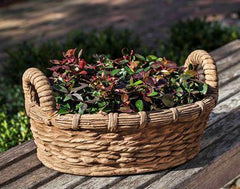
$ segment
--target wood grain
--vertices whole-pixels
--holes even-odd
[[[10,149],[4,153],[1,153],[0,156],[0,170],[7,166],[8,166],[13,163],[20,160],[29,155],[36,152],[36,145],[35,145],[33,140],[31,140]]]
[[[73,189],[81,189],[85,188],[92,189],[99,189],[108,188],[121,180],[127,176],[113,176],[111,177],[93,177],[85,182],[84,182],[78,186]]]
[[[237,51],[239,51],[240,47],[240,40],[238,39],[236,40],[235,40],[223,46],[218,48],[210,53],[214,58],[216,62],[217,61],[226,57],[227,56],[228,56]]]
[[[238,144],[226,153],[225,153],[218,159],[212,163],[208,167],[198,174],[193,176],[189,182],[184,183],[179,187],[187,189],[190,188],[200,189],[205,188],[212,189],[219,188],[225,184],[227,182],[240,173],[240,143],[238,143]]]
[[[34,153],[23,159],[1,170],[0,183],[0,187],[14,181],[23,176],[28,174],[32,174],[30,172],[34,171],[36,169],[40,168],[42,165],[40,161],[38,159],[36,155],[36,153]]]
[[[73,175],[69,174],[63,174],[58,177],[45,184],[38,188],[41,189],[47,189],[45,188],[52,189],[57,189],[72,188],[78,185],[87,180],[88,180],[88,177],[82,176]]]
[[[59,175],[62,174],[58,172],[43,166],[35,170],[24,176],[19,179],[18,179],[14,182],[8,184],[1,188],[10,189],[8,188],[13,188],[17,186],[18,189],[32,188],[36,188],[37,186],[41,185],[45,182],[48,182],[48,180],[51,180],[55,178]]]

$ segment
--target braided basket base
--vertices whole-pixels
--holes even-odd
[[[78,131],[61,130],[55,127],[45,125],[37,122],[31,119],[31,127],[37,148],[37,154],[39,159],[46,166],[61,172],[81,175],[98,176],[104,176],[117,175],[132,174],[150,172],[165,169],[179,165],[195,157],[198,153],[200,149],[200,142],[208,117],[205,116],[199,117],[194,121],[181,123],[177,123],[160,127],[150,127],[140,130],[114,133],[98,132],[90,130]]]

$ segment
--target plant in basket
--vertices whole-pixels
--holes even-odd
[[[152,111],[164,109],[184,104],[192,103],[202,99],[207,92],[207,84],[197,78],[198,72],[189,67],[189,71],[183,72],[187,68],[177,66],[177,64],[164,58],[151,55],[144,57],[131,51],[129,53],[125,48],[122,52],[123,56],[115,59],[111,59],[104,55],[94,55],[96,62],[86,62],[81,56],[83,50],[79,50],[78,57],[75,56],[76,49],[71,49],[63,54],[64,60],[51,60],[54,66],[49,68],[53,73],[51,79],[56,98],[58,113],[63,114],[71,113],[90,114],[101,112],[109,113],[110,112],[125,112]]]
[[[48,79],[40,70],[33,68],[26,70],[23,76],[23,86],[25,97],[25,106],[27,114],[30,118],[31,128],[37,148],[37,155],[41,162],[48,167],[62,172],[81,175],[101,176],[143,173],[160,170],[179,165],[193,158],[198,154],[202,135],[211,111],[216,104],[218,95],[218,80],[215,62],[207,52],[202,50],[196,50],[189,55],[183,67],[178,67],[177,64],[162,57],[157,57],[153,55],[142,56],[126,49],[122,49],[122,57],[112,59],[105,55],[94,55],[95,61],[87,63],[82,57],[82,49],[77,55],[76,49],[71,49],[63,54],[64,58],[60,60],[52,60],[53,65],[50,69],[53,75]],[[199,64],[204,74],[198,74],[197,68]]]

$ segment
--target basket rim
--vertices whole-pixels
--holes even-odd
[[[113,132],[120,131],[135,130],[142,129],[146,127],[151,123],[151,126],[160,127],[174,123],[184,122],[188,122],[193,121],[205,115],[208,116],[211,111],[215,106],[216,101],[212,95],[208,95],[199,101],[170,108],[156,111],[137,112],[131,113],[114,113],[102,114],[98,113],[92,114],[67,114],[61,115],[56,112],[50,118],[46,116],[46,113],[42,111],[41,107],[35,103],[32,106],[30,113],[30,118],[49,126],[53,126],[59,129],[64,130],[100,130]]]

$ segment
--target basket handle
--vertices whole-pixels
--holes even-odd
[[[28,68],[24,73],[22,77],[24,95],[25,97],[25,106],[27,114],[28,116],[32,104],[38,104],[43,112],[49,114],[47,115],[51,115],[55,112],[56,108],[56,104],[54,95],[51,87],[47,77],[38,69],[36,68]]]
[[[209,86],[208,93],[210,95],[214,98],[216,103],[217,103],[218,97],[218,81],[217,68],[214,60],[206,51],[202,50],[195,50],[189,55],[185,62],[185,64],[184,66],[188,68],[185,70],[188,70],[189,64],[192,64],[193,67],[196,71],[199,64],[202,68],[204,72],[205,78],[205,83]]]

